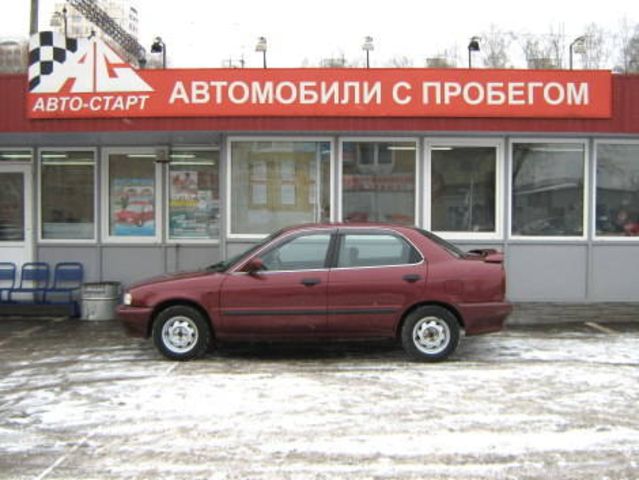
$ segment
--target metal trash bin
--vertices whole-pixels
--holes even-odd
[[[81,318],[84,320],[111,320],[115,318],[115,310],[119,302],[121,295],[121,284],[118,282],[102,282],[100,283],[86,283],[82,285],[81,294]]]

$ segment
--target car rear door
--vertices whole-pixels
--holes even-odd
[[[387,336],[393,333],[398,318],[408,307],[423,298],[426,282],[427,266],[418,250],[403,236],[391,230],[374,230],[340,229],[334,255],[334,268],[330,269],[328,292],[328,332],[336,335],[359,336]]]
[[[328,282],[328,256],[331,234],[330,230],[319,231],[315,230],[289,236],[283,240],[276,240],[273,245],[257,253],[265,266],[265,270],[251,274],[240,272],[229,273],[222,284],[220,301],[223,332],[228,335],[249,337],[272,336],[311,336],[325,332]]]

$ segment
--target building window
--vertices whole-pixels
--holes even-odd
[[[496,232],[496,194],[497,148],[493,146],[438,146],[431,147],[431,183],[430,187],[431,203],[431,230],[439,232]]]
[[[93,151],[73,151],[45,150],[40,153],[41,165],[40,172],[41,180],[40,231],[42,240],[91,240],[95,238],[95,183],[95,156]]]
[[[596,232],[598,236],[616,237],[639,236],[639,144],[597,144],[596,175]]]
[[[416,142],[357,142],[347,141],[342,144],[342,188],[343,220],[347,222],[386,222],[410,225],[415,224],[415,188]]]
[[[109,152],[107,164],[108,172],[108,234],[111,238],[148,239],[156,238],[158,232],[156,208],[158,194],[156,182],[156,155],[152,153],[141,152],[121,153]]]
[[[27,150],[0,150],[0,162],[31,162],[32,158],[32,153]]]
[[[231,215],[230,230],[231,234],[267,234],[285,226],[302,223],[328,221],[330,212],[330,143],[310,141],[234,141],[231,145],[231,172],[229,189],[231,198]]]
[[[173,150],[170,155],[169,176],[169,238],[182,240],[195,239],[210,239],[219,238],[219,219],[220,215],[219,196],[219,150]]]
[[[512,235],[553,237],[564,236],[584,236],[584,172],[585,145],[578,143],[518,143],[513,145],[512,186]]]

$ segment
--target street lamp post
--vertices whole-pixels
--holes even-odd
[[[51,25],[54,26],[59,26],[60,24],[59,22],[61,17],[63,22],[63,27],[64,37],[68,39],[67,22],[67,9],[65,5],[62,10],[62,12],[54,12],[52,22],[51,20]]]
[[[258,37],[258,43],[256,44],[255,51],[258,52],[262,52],[263,60],[263,68],[266,69],[267,67],[266,55],[267,49],[267,39],[264,37]]]
[[[569,49],[569,69],[573,71],[573,56],[574,52],[581,53],[585,53],[586,49],[585,45],[586,37],[584,36],[579,36],[570,44]]]
[[[476,52],[480,51],[479,41],[479,37],[475,36],[473,36],[470,40],[470,41],[467,48],[468,48],[468,68],[471,69],[472,67],[472,52]]]
[[[365,37],[364,38],[364,42],[362,46],[362,48],[366,53],[366,69],[370,68],[370,61],[369,54],[370,56],[370,51],[374,50],[373,39],[371,36],[367,36]]]
[[[155,38],[154,42],[151,47],[151,52],[154,53],[162,53],[162,68],[166,70],[166,45],[161,38],[159,36]]]

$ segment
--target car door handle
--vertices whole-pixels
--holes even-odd
[[[403,276],[403,280],[407,282],[412,283],[419,281],[421,278],[421,276],[417,274],[408,274]]]
[[[304,278],[306,279],[302,279],[300,283],[308,287],[310,287],[321,283],[321,280],[317,278]]]

